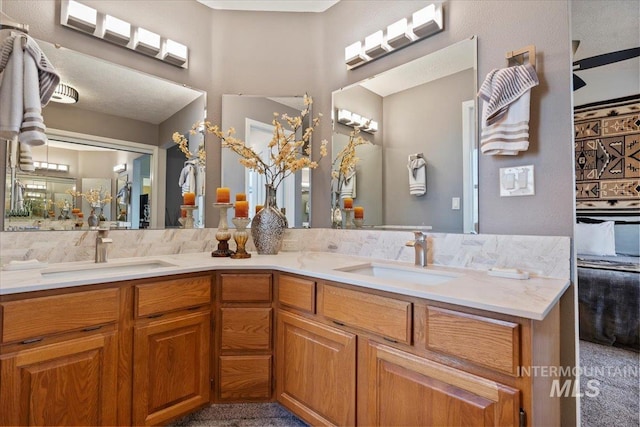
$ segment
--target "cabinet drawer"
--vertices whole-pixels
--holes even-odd
[[[519,347],[520,333],[520,326],[515,323],[429,306],[427,312],[426,348],[458,357],[514,376],[520,363]]]
[[[271,274],[263,273],[257,274],[221,274],[221,284],[220,295],[222,303],[235,302],[271,302],[272,298],[271,283]]]
[[[74,293],[29,299],[2,303],[2,343],[19,341],[51,334],[80,329],[116,321],[118,317],[119,288]]]
[[[270,355],[240,356],[220,356],[220,363],[219,384],[220,390],[219,395],[220,399],[230,401],[245,401],[268,400],[271,398],[272,386],[272,358]]]
[[[412,326],[412,303],[388,297],[375,295],[328,285],[323,285],[320,290],[318,301],[318,310],[320,314],[338,323],[366,330],[382,336],[393,341],[411,344]]]
[[[315,293],[316,285],[315,281],[286,275],[280,275],[278,279],[278,303],[283,304],[310,313],[315,314],[316,303],[315,302]]]
[[[211,282],[209,277],[202,277],[182,278],[163,281],[162,282],[139,285],[135,286],[136,296],[136,311],[138,317],[143,317],[170,311],[198,306],[210,303],[211,297]]]
[[[271,329],[272,321],[272,308],[221,308],[221,350],[270,350],[272,339]]]

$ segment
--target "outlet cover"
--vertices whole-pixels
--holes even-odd
[[[534,165],[527,165],[523,166],[504,168],[500,168],[500,197],[535,195],[534,178]]]

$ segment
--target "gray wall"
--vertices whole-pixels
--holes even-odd
[[[431,3],[414,0],[342,1],[321,14],[259,13],[210,10],[198,3],[177,0],[160,2],[148,0],[130,1],[91,0],[86,3],[186,44],[190,47],[189,70],[181,69],[59,26],[59,2],[33,0],[3,1],[4,12],[16,20],[30,24],[32,36],[152,74],[208,91],[208,115],[214,123],[220,123],[220,106],[222,93],[244,93],[262,95],[308,93],[314,96],[314,111],[324,113],[324,119],[315,139],[331,139],[331,92],[471,36],[478,35],[478,71],[480,80],[493,68],[506,66],[504,53],[534,43],[538,53],[537,70],[541,84],[532,91],[529,151],[516,157],[481,157],[480,162],[480,229],[481,233],[573,236],[574,194],[571,94],[570,28],[568,0],[549,1],[453,0],[445,2],[445,31],[350,72],[344,64],[344,47]],[[533,164],[536,172],[536,196],[503,198],[499,196],[499,168]],[[312,199],[314,226],[329,226],[329,217],[321,214],[330,205],[330,160],[326,159],[314,172]],[[561,300],[562,334],[562,365],[571,366],[575,360],[575,324],[574,295],[572,287]],[[220,147],[213,142],[207,146],[209,170],[220,170]],[[565,399],[562,425],[575,425],[575,399]],[[212,201],[220,179],[219,174],[207,175],[207,196]],[[216,216],[213,211],[207,218],[207,226],[216,226]],[[317,143],[313,152],[320,151]]]
[[[384,98],[384,117],[382,126],[385,130],[384,147],[384,171],[385,223],[390,224],[411,224],[432,226],[434,232],[463,233],[463,210],[451,210],[452,197],[463,198],[462,144],[462,101],[473,100],[475,94],[473,70],[471,69],[388,96]],[[426,161],[427,190],[424,196],[413,196],[409,194],[407,164],[408,154],[423,153]]]

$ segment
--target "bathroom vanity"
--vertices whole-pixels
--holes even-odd
[[[482,271],[429,267],[426,273],[448,277],[445,282],[427,285],[354,273],[350,269],[371,259],[326,253],[299,252],[257,257],[239,261],[209,257],[208,253],[116,260],[98,270],[90,263],[63,263],[43,270],[3,271],[0,299],[0,425],[52,424],[117,425],[162,425],[210,403],[278,401],[312,425],[559,425],[559,399],[549,397],[552,378],[523,375],[520,366],[559,366],[559,313],[557,301],[569,284],[568,279],[534,278],[520,281],[491,277]],[[385,266],[416,272],[407,264],[386,262]]]

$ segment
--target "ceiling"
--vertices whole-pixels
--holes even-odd
[[[160,124],[203,94],[203,92],[172,82],[61,47],[56,47],[48,42],[38,41],[39,46],[61,76],[61,81],[74,87],[79,93],[79,103],[64,105],[70,109],[81,109],[128,118],[154,124]]]
[[[323,12],[338,2],[340,0],[196,0],[199,2],[213,9],[226,10],[261,11],[292,12]]]

